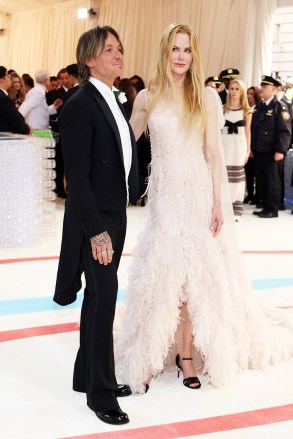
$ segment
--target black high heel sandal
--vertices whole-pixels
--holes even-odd
[[[190,377],[183,379],[183,385],[191,389],[199,389],[201,386],[200,379],[199,381],[198,377]],[[192,360],[192,358],[180,358],[179,353],[176,357],[176,363],[178,374],[178,379],[180,375],[180,372],[181,370],[183,374],[183,370],[181,365],[180,364],[180,360]],[[197,384],[196,386],[192,386],[193,384]]]

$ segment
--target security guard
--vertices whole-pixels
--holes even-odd
[[[205,85],[206,87],[209,86],[218,90],[221,86],[223,82],[224,81],[217,76],[210,76],[212,77],[208,77],[205,81]]]
[[[220,90],[219,95],[221,99],[223,105],[226,103],[228,91],[231,80],[236,78],[240,73],[238,69],[230,68],[229,68],[222,71],[221,72],[219,76],[222,81],[224,82],[225,86],[225,87],[221,92]]]
[[[291,138],[291,119],[287,107],[277,99],[276,95],[280,82],[270,76],[262,75],[260,95],[263,101],[256,105],[252,120],[251,131],[251,142],[252,150],[255,160],[256,176],[257,184],[263,204],[263,211],[252,212],[261,218],[271,218],[278,217],[278,213],[281,195],[281,184],[280,177],[285,155],[290,146]]]

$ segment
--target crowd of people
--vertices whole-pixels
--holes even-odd
[[[8,70],[3,66],[0,75],[0,98],[2,97],[0,113],[0,132],[10,132],[18,134],[30,134],[35,130],[43,130],[50,129],[56,141],[55,149],[56,153],[56,195],[61,198],[66,198],[66,184],[64,178],[64,165],[59,134],[58,118],[65,103],[79,88],[78,69],[76,63],[61,69],[56,76],[50,76],[48,71],[42,70],[35,73],[35,79],[25,72],[21,77],[12,69]],[[130,120],[133,103],[137,93],[145,87],[143,79],[136,74],[130,78],[115,78],[115,84],[118,89],[124,92],[127,98],[124,107],[128,119]],[[146,190],[146,181],[148,174],[148,166],[151,160],[150,151],[150,143],[148,138],[144,133],[137,142],[140,183],[140,195]],[[144,206],[145,197],[139,203]],[[13,107],[10,101],[14,103]]]
[[[292,145],[292,117],[293,77],[288,78],[285,83],[280,79],[265,75],[261,77],[259,86],[251,86],[246,90],[245,84],[239,79],[239,69],[229,68],[222,71],[219,76],[209,77],[204,84],[213,88],[219,93],[224,109],[225,124],[222,135],[234,213],[236,222],[240,219],[243,211],[243,203],[249,203],[263,210],[252,212],[260,218],[278,218],[278,210],[285,210],[284,197],[285,193],[284,182],[284,164],[287,152]]]
[[[240,71],[234,68],[226,68],[217,76],[211,76],[205,80],[205,85],[216,90],[222,102],[225,121],[225,125],[222,131],[223,141],[235,221],[239,221],[243,212],[243,206],[246,202],[262,209],[253,213],[263,218],[273,218],[278,216],[278,210],[285,210],[284,197],[285,193],[284,182],[284,162],[287,151],[293,143],[289,131],[292,124],[293,77],[288,78],[286,82],[267,76],[261,78],[260,86],[251,86],[246,91],[246,85],[239,79]],[[50,128],[56,141],[56,192],[58,197],[66,198],[66,184],[64,178],[64,166],[59,135],[58,118],[65,102],[79,89],[77,63],[61,69],[56,76],[49,76],[49,71],[37,71],[34,79],[27,73],[19,75],[13,69],[7,70],[3,66],[0,81],[2,104],[0,114],[0,131],[5,131],[22,134],[31,134],[33,130]],[[130,120],[134,101],[137,95],[145,86],[143,79],[136,74],[130,78],[115,78],[114,86],[127,96],[123,104],[128,120]],[[150,170],[151,155],[150,140],[144,132],[137,141],[137,146],[140,195],[144,195]],[[271,164],[266,153],[271,150],[278,153]],[[263,152],[263,138],[265,131],[267,147]],[[147,196],[140,198],[139,204],[144,206]],[[261,112],[263,120],[259,127],[257,119]],[[271,106],[264,112],[264,100]],[[276,137],[280,137],[279,130],[282,137],[276,147]],[[14,104],[15,110],[6,98],[7,96]]]

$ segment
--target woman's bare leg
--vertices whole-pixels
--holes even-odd
[[[191,352],[193,339],[192,330],[192,325],[189,319],[187,308],[187,304],[185,302],[181,308],[181,316],[183,328],[183,348],[179,355],[180,355],[180,364],[183,370],[183,374],[184,378],[195,377],[196,375],[194,365],[192,360],[182,360],[182,358],[191,358]],[[196,383],[192,383],[194,384],[190,384],[190,387],[196,387],[200,386]]]

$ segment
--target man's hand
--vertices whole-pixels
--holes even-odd
[[[54,107],[57,109],[61,106],[63,105],[63,101],[59,98],[57,99],[53,102]]]
[[[107,231],[106,231],[102,233],[91,238],[90,238],[92,250],[93,257],[94,259],[99,261],[100,264],[107,265],[107,264],[112,262],[112,259],[114,251],[113,251],[111,239]]]
[[[284,158],[284,154],[279,152],[275,152],[274,155],[274,159],[275,161],[279,161],[283,159]]]

